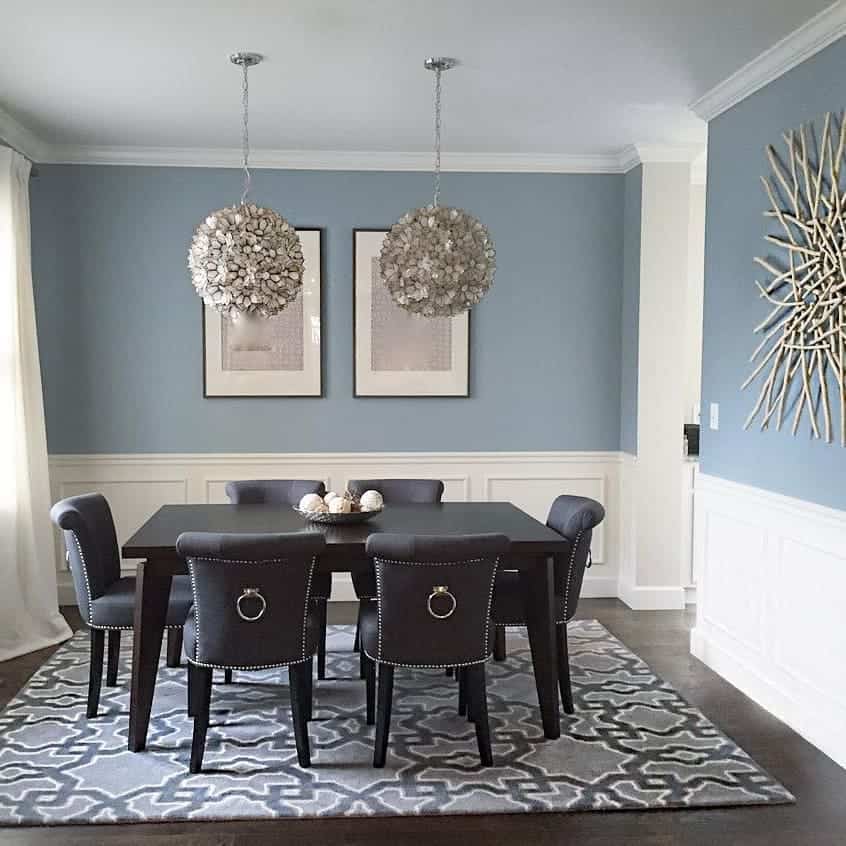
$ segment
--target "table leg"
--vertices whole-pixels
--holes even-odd
[[[545,738],[554,739],[560,737],[560,726],[556,632],[554,614],[554,587],[552,558],[539,558],[520,571],[520,578],[537,690]]]
[[[134,621],[134,631],[128,745],[129,751],[136,752],[145,750],[156,680],[172,580],[172,568],[164,561],[148,561],[139,564],[137,570]]]

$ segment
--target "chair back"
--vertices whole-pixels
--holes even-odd
[[[435,504],[440,503],[444,492],[444,484],[441,480],[425,479],[365,479],[363,480],[350,480],[348,487],[350,492],[355,496],[359,496],[367,490],[375,490],[382,494],[383,499],[386,504]]]
[[[231,504],[263,504],[296,506],[305,494],[314,493],[324,497],[326,492],[324,482],[315,480],[291,480],[273,479],[271,480],[257,480],[231,481],[226,484],[225,490]]]
[[[555,499],[551,507],[546,525],[560,534],[569,541],[568,548],[555,556],[555,590],[565,599],[565,615],[567,620],[572,619],[576,612],[585,571],[588,566],[593,529],[603,521],[605,514],[603,506],[595,500],[585,497],[569,495],[561,495]]]
[[[386,533],[370,535],[366,543],[367,555],[373,558],[377,581],[378,635],[378,654],[370,656],[380,662],[409,666],[436,667],[463,666],[483,662],[489,657],[492,647],[491,603],[496,572],[501,560],[507,555],[510,543],[506,536],[495,534],[452,536],[419,536]]]
[[[262,534],[226,534],[191,532],[181,534],[177,540],[177,553],[187,560],[193,593],[194,654],[189,656],[193,662],[201,665],[250,667],[279,666],[305,660],[310,657],[308,623],[311,582],[317,559],[326,545],[320,533]]]
[[[68,561],[71,571],[79,611],[85,621],[91,623],[92,601],[102,596],[111,584],[120,579],[120,561],[118,543],[112,514],[106,498],[98,493],[89,493],[63,499],[53,506],[50,513],[51,519],[63,532]]]

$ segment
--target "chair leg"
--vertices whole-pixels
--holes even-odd
[[[322,597],[317,600],[316,605],[319,629],[318,638],[317,667],[317,676],[318,680],[322,680],[326,678],[326,674],[325,670],[326,664],[327,615],[327,599]]]
[[[385,767],[390,726],[393,688],[394,666],[382,663],[379,667],[378,676],[378,703],[376,721],[376,730],[373,765],[377,768]]]
[[[307,662],[307,672],[303,672],[306,679],[305,689],[305,710],[307,721],[313,721],[313,692],[314,682],[313,678],[314,662],[313,658]]]
[[[557,624],[558,646],[557,652],[558,664],[559,688],[564,712],[568,714],[574,714],[574,707],[571,684],[566,623]]]
[[[375,724],[376,698],[376,662],[370,659],[362,650],[362,654],[365,667],[366,709],[366,723],[369,727]]]
[[[308,731],[308,686],[313,670],[311,661],[302,663],[289,665],[289,683],[291,695],[291,707],[298,761],[300,767],[305,768],[310,767],[310,753]]]
[[[102,681],[105,637],[105,630],[90,629],[90,654],[87,717],[92,718],[97,716]]]
[[[166,664],[168,668],[176,668],[180,666],[182,652],[183,638],[183,628],[169,628],[167,631],[167,641]]]
[[[458,706],[458,714],[461,716],[466,716],[468,712],[467,705],[467,673],[466,668],[456,668],[455,672],[456,672],[458,680],[459,695]]]
[[[365,680],[365,666],[363,657],[364,653],[362,647],[360,639],[360,622],[364,605],[368,600],[360,600],[359,605],[358,618],[356,630],[356,638],[354,644],[354,649],[359,652],[360,658],[360,678]]]
[[[470,701],[470,710],[475,726],[477,742],[481,764],[488,767],[493,765],[487,704],[486,678],[485,665],[480,664],[469,668],[465,668],[465,673],[468,677],[468,697]]]
[[[233,671],[230,669],[226,669],[224,672],[224,684],[231,684],[233,680]]]
[[[108,631],[107,646],[107,655],[106,686],[113,687],[117,685],[117,679],[120,651],[121,630],[117,629]]]
[[[359,603],[353,649],[354,652],[360,652],[360,626],[363,604],[363,600],[359,599]]]
[[[213,670],[209,668],[197,666],[189,663],[187,672],[194,677],[189,683],[193,692],[194,719],[191,754],[189,769],[191,773],[201,773],[209,721]]]
[[[189,661],[188,665],[187,680],[187,714],[189,718],[195,717],[197,712],[196,703],[196,690],[197,686],[195,682],[195,674],[191,670],[192,666]]]
[[[493,657],[495,661],[500,662],[505,661],[507,656],[506,647],[506,630],[504,626],[496,626],[495,631]]]

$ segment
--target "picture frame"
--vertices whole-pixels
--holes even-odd
[[[213,309],[203,305],[203,389],[205,398],[304,397],[323,397],[322,326],[322,229],[297,229],[302,244],[304,260],[303,287],[297,299],[278,315],[269,319],[254,317],[240,327],[225,318]]]
[[[354,229],[353,234],[353,372],[355,397],[468,397],[470,385],[470,312],[452,317],[429,318],[409,313],[394,303],[378,275],[378,259],[386,229]]]

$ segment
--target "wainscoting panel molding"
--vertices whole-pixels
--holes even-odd
[[[324,480],[327,488],[342,492],[352,478],[414,477],[443,479],[446,501],[510,501],[543,522],[553,498],[563,492],[595,497],[605,506],[608,517],[593,537],[593,566],[586,576],[582,595],[616,597],[620,558],[619,505],[621,457],[617,452],[559,452],[238,454],[128,454],[54,455],[50,457],[51,490],[54,501],[63,497],[97,490],[109,499],[116,521],[119,543],[123,543],[159,507],[166,504],[226,502],[225,485],[228,480],[260,478],[311,478]],[[60,602],[74,602],[71,578],[60,551],[57,560]],[[349,602],[355,598],[348,574],[336,574],[332,599]],[[133,562],[123,562],[128,574],[135,570]]]
[[[697,577],[697,622],[691,636],[691,652],[842,765],[846,766],[846,664],[840,657],[846,653],[846,629],[843,625],[843,598],[846,593],[846,513],[699,473],[695,501],[694,561]]]

